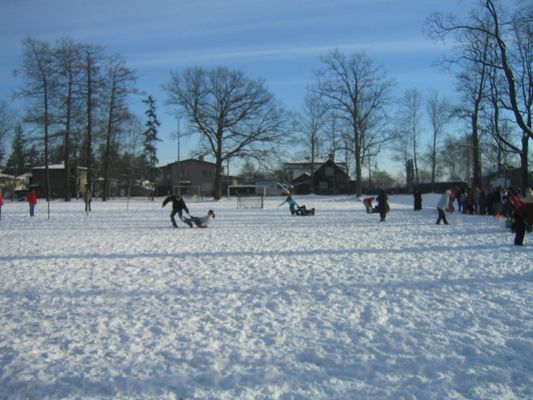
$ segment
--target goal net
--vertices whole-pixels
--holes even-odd
[[[174,185],[173,188],[173,194],[176,195],[180,195],[184,198],[191,202],[198,201],[199,201],[201,192],[201,190],[200,186],[196,185]]]
[[[228,198],[237,197],[237,208],[264,208],[264,198],[266,189],[262,186],[252,185],[229,185],[228,188]]]
[[[264,196],[262,195],[254,195],[252,196],[238,196],[237,201],[237,208],[264,208]]]

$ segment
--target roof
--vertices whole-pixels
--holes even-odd
[[[49,166],[48,164],[48,169],[65,169],[64,164],[50,164]],[[33,167],[32,169],[46,169],[46,166],[35,166],[37,167]]]
[[[310,159],[304,159],[302,160],[301,160],[285,162],[286,165],[307,164],[323,164],[329,160],[325,159],[327,160],[323,160],[317,159],[312,162]]]
[[[195,163],[199,163],[206,164],[211,166],[215,166],[216,164],[212,162],[204,161],[206,160],[192,159],[188,159],[186,160],[175,161],[167,164],[159,168],[166,168],[174,165],[190,163],[194,162]]]

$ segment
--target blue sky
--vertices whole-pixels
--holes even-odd
[[[435,89],[447,97],[453,94],[453,77],[431,64],[448,50],[443,44],[431,41],[422,31],[424,19],[434,11],[465,13],[473,1],[458,0],[187,0],[24,0],[0,0],[0,99],[11,101],[11,92],[21,85],[11,72],[22,65],[22,40],[28,36],[54,44],[59,37],[69,37],[77,41],[105,46],[107,54],[119,53],[126,58],[129,66],[137,71],[137,87],[156,98],[161,123],[160,135],[164,142],[160,144],[158,156],[162,164],[174,161],[177,155],[174,135],[177,129],[174,112],[165,106],[166,95],[160,87],[170,79],[169,71],[197,65],[208,67],[224,66],[242,70],[251,79],[262,78],[276,98],[295,111],[301,106],[307,85],[312,82],[313,72],[320,67],[319,57],[336,48],[347,54],[363,50],[386,69],[389,78],[396,82],[395,91],[399,95],[408,89],[416,88],[425,93]],[[195,142],[181,142],[181,159],[185,158]],[[142,118],[144,107],[139,98],[132,104]]]

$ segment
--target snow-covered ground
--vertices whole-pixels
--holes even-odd
[[[0,224],[0,399],[114,398],[131,399],[533,399],[533,235],[526,235],[524,248],[512,246],[513,237],[495,217],[449,215],[450,225],[435,225],[437,196],[424,195],[424,211],[415,214],[410,196],[391,196],[391,212],[382,224],[377,214],[367,214],[355,197],[296,197],[299,202],[318,210],[315,217],[291,217],[287,206],[277,207],[282,198],[268,199],[263,210],[237,209],[235,200],[209,201],[189,204],[193,215],[202,216],[212,207],[217,217],[208,229],[172,228],[169,219],[170,206],[161,209],[161,199],[149,200],[94,202],[92,214],[86,216],[81,202],[51,202],[51,219],[46,219],[46,202],[39,201],[34,219],[28,216],[26,203],[5,203]]]

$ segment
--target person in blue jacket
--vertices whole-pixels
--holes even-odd
[[[292,215],[296,215],[296,208],[294,207],[299,207],[296,201],[292,198],[291,194],[288,194],[287,198],[278,206],[281,206],[286,203],[289,204],[290,211]]]

